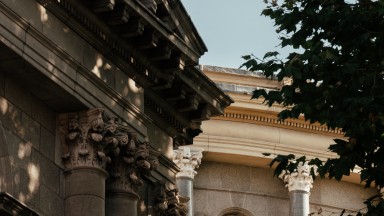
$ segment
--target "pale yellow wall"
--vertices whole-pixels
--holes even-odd
[[[247,210],[254,215],[288,215],[289,206],[288,191],[281,179],[273,176],[273,168],[269,167],[271,160],[279,154],[294,154],[299,157],[305,155],[308,159],[317,157],[323,160],[338,156],[331,153],[328,148],[335,138],[344,138],[340,130],[329,130],[326,126],[317,124],[310,124],[301,117],[299,119],[287,120],[283,122],[278,121],[277,114],[284,108],[278,105],[268,107],[263,104],[263,99],[251,100],[251,94],[231,92],[229,94],[236,102],[226,109],[223,116],[214,118],[202,124],[203,133],[194,139],[194,147],[204,148],[202,163],[195,178],[194,190],[195,202],[195,211],[197,216],[214,216],[228,208],[234,207]],[[342,182],[317,178],[314,182],[310,198],[311,212],[317,212],[320,208],[325,212],[339,212],[343,209],[357,210],[364,207],[363,201],[377,193],[375,188],[364,189],[360,182],[358,173],[354,173],[349,177],[344,177]],[[260,77],[226,73],[218,71],[210,71],[203,66],[207,75],[216,82],[256,87],[278,88],[282,85],[274,80],[268,80]],[[270,153],[270,156],[265,156],[261,153]]]
[[[194,181],[195,216],[218,216],[219,213],[228,208],[235,207],[247,210],[255,216],[267,216],[288,215],[289,205],[288,191],[281,180],[273,176],[273,170],[271,169],[224,163],[207,161],[203,160]],[[356,210],[364,207],[363,201],[377,193],[375,188],[366,189],[355,184],[345,182],[341,183],[334,180],[324,179],[316,179],[312,188],[310,198],[310,212],[318,212],[320,208],[323,210],[324,215],[330,215],[330,212],[340,213],[343,209]]]

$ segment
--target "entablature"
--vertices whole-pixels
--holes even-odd
[[[85,0],[80,2],[72,0],[37,0],[45,7],[87,41],[101,53],[123,71],[140,86],[144,89],[144,97],[145,111],[160,128],[164,128],[169,135],[182,141],[177,142],[181,144],[192,144],[193,138],[201,132],[200,126],[201,122],[215,116],[223,114],[223,109],[233,102],[231,98],[220,90],[209,78],[204,75],[200,69],[196,67],[199,57],[207,50],[181,3],[177,0]]]

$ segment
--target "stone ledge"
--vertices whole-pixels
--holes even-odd
[[[30,209],[25,205],[21,203],[10,195],[8,193],[0,192],[0,215],[7,216],[38,216],[39,214]]]

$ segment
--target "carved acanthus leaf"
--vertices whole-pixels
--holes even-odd
[[[174,150],[174,153],[173,162],[180,167],[180,172],[176,174],[176,177],[188,177],[193,179],[197,172],[195,171],[199,166],[201,164],[202,154],[203,149],[199,148],[190,148],[185,146],[181,146],[176,150]]]
[[[143,184],[141,178],[142,175],[147,175],[152,170],[156,168],[158,163],[156,158],[150,157],[149,150],[149,142],[140,142],[133,133],[133,130],[125,126],[118,125],[118,119],[113,117],[108,117],[102,108],[97,108],[91,110],[73,113],[68,113],[60,115],[60,126],[62,146],[63,153],[62,158],[64,164],[67,169],[73,168],[79,166],[88,166],[106,169],[110,175],[108,187],[108,190],[115,190],[132,192],[136,192],[139,186]]]
[[[286,171],[283,171],[279,176],[284,182],[289,191],[293,191],[300,190],[305,191],[309,193],[311,188],[312,188],[313,178],[311,174],[311,169],[313,169],[316,176],[317,174],[317,166],[308,164],[308,160],[304,163],[302,162],[298,162],[296,171],[290,173]]]
[[[154,198],[153,208],[154,214],[156,216],[186,216],[188,212],[188,207],[187,203],[189,199],[190,198],[179,195],[178,190],[179,189],[170,189],[164,184],[166,183],[158,183],[157,192],[157,193]]]
[[[107,156],[110,151],[116,150],[117,146],[113,146],[113,133],[110,133],[111,130],[106,127],[113,123],[112,122],[116,123],[117,119],[107,117],[102,108],[97,108],[86,111],[62,114],[59,116],[61,136],[61,140],[63,148],[63,153],[62,157],[64,166],[68,169],[78,166],[89,166],[101,168],[105,168],[106,163],[110,162],[110,158]]]
[[[107,171],[112,175],[109,179],[108,190],[111,191],[123,191],[127,192],[136,193],[138,189],[143,183],[141,179],[141,176],[146,174],[157,167],[151,165],[151,161],[149,155],[149,143],[145,142],[141,142],[137,139],[135,135],[126,131],[125,132],[123,129],[118,132],[119,135],[117,139],[119,140],[118,146],[120,150],[118,154],[111,155],[112,163],[107,166]]]

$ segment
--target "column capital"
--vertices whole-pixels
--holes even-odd
[[[59,115],[60,133],[62,148],[62,158],[65,168],[70,169],[75,167],[86,166],[100,168],[104,169],[106,165],[110,160],[109,154],[114,151],[119,151],[117,146],[118,140],[113,136],[117,128],[117,118],[112,118],[107,116],[102,108],[96,108],[80,112],[66,113]]]
[[[174,150],[173,161],[175,164],[179,166],[180,170],[180,172],[176,174],[176,177],[187,177],[193,179],[194,179],[194,176],[198,173],[194,170],[197,169],[201,163],[203,149],[201,148],[194,148],[185,146],[181,146],[176,150]]]
[[[103,108],[96,108],[85,111],[61,114],[59,117],[61,142],[63,155],[62,156],[63,163],[66,169],[70,170],[79,167],[88,167],[99,168],[107,171],[109,175],[107,189],[111,191],[130,192],[135,192],[142,183],[140,176],[148,174],[152,170],[156,168],[158,164],[157,158],[150,154],[149,142],[142,142],[137,139],[136,134],[132,128],[117,123],[118,119],[114,117],[110,117],[105,113]]]
[[[150,153],[149,144],[148,142],[141,142],[137,140],[136,136],[129,135],[125,132],[119,134],[125,138],[126,142],[119,144],[120,151],[117,153],[111,156],[112,159],[110,164],[107,165],[107,170],[110,174],[110,178],[108,179],[107,190],[109,192],[126,192],[136,194],[139,187],[143,185],[142,176],[145,175],[150,175],[150,171],[157,168],[158,164],[157,156],[155,156]]]
[[[166,186],[165,183],[158,182],[158,184],[155,190],[156,190],[153,202],[153,210],[156,216],[157,215],[174,215],[187,216],[188,214],[189,209],[187,204],[190,199],[190,198],[182,196],[179,194],[179,190],[177,188],[171,189]]]
[[[298,162],[297,167],[298,168],[293,171],[295,172],[283,171],[279,176],[286,184],[285,186],[288,188],[289,192],[294,191],[300,190],[309,193],[313,183],[313,178],[311,174],[311,169],[313,168],[315,172],[316,176],[317,174],[317,166],[313,165],[308,165],[308,161],[304,162]],[[297,162],[292,162],[295,163]]]

